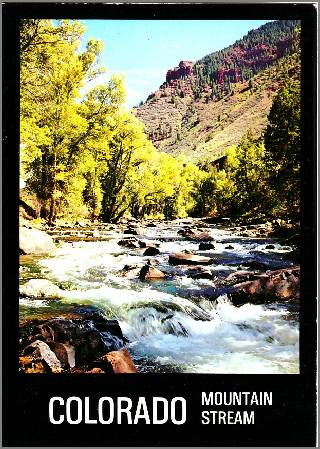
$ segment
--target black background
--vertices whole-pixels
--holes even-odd
[[[315,446],[316,428],[315,370],[316,354],[316,186],[316,11],[314,6],[305,4],[259,4],[255,5],[189,4],[132,4],[122,5],[84,4],[10,4],[3,5],[3,239],[3,446],[224,446]],[[19,250],[18,246],[19,148],[19,33],[18,26],[20,18],[133,19],[300,19],[302,23],[302,147],[301,162],[302,214],[301,253],[300,375],[212,375],[190,374],[96,375],[25,375],[18,372],[18,284]],[[134,400],[140,395],[152,400],[152,396],[163,396],[169,400],[177,395],[187,399],[187,422],[179,427],[173,424],[155,425],[136,424],[88,425],[50,424],[48,416],[48,403],[51,396],[75,396],[97,398],[104,396],[129,396]],[[201,425],[201,391],[273,391],[273,405],[264,407],[244,407],[243,409],[256,411],[255,425]]]

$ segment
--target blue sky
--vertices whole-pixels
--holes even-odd
[[[102,65],[107,68],[107,72],[92,83],[97,84],[102,84],[108,80],[110,76],[115,73],[124,75],[127,94],[126,106],[131,107],[146,99],[149,94],[157,89],[165,80],[166,71],[178,65],[179,61],[184,60],[196,61],[209,53],[223,48],[233,43],[244,35],[250,30],[257,28],[268,21],[265,20],[138,20],[83,20],[87,30],[84,36],[85,43],[90,37],[104,41],[104,48],[101,60]]]

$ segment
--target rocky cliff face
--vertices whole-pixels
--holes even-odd
[[[269,23],[258,29],[250,32],[242,39],[226,49],[213,53],[194,63],[190,61],[180,61],[177,67],[168,70],[163,84],[149,96],[144,104],[135,110],[135,114],[146,126],[146,132],[156,147],[163,151],[174,154],[186,154],[190,159],[197,160],[205,158],[214,160],[224,155],[227,146],[238,143],[248,128],[253,128],[258,133],[262,131],[266,124],[273,97],[281,85],[285,74],[292,76],[299,76],[300,67],[298,23],[297,21],[279,21]]]

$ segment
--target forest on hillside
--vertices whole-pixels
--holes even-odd
[[[201,161],[192,164],[185,156],[174,157],[157,150],[146,136],[143,124],[124,107],[125,87],[121,76],[113,76],[108,83],[87,90],[86,85],[105,70],[99,63],[103,43],[95,40],[83,42],[84,27],[79,21],[65,20],[54,22],[50,20],[26,19],[21,22],[20,39],[20,59],[21,63],[20,84],[21,89],[20,116],[20,176],[25,183],[20,199],[31,217],[53,225],[58,219],[70,222],[85,218],[100,219],[105,222],[116,222],[122,217],[171,219],[192,216],[238,216],[263,214],[268,217],[298,218],[299,210],[300,127],[300,82],[288,76],[274,99],[268,118],[268,124],[262,135],[257,137],[253,130],[245,133],[239,146],[228,148],[226,162],[222,169]]]

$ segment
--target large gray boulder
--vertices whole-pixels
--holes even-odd
[[[55,249],[55,245],[52,237],[44,232],[37,229],[32,229],[24,227],[19,227],[19,246],[21,254],[45,254],[50,252]]]

